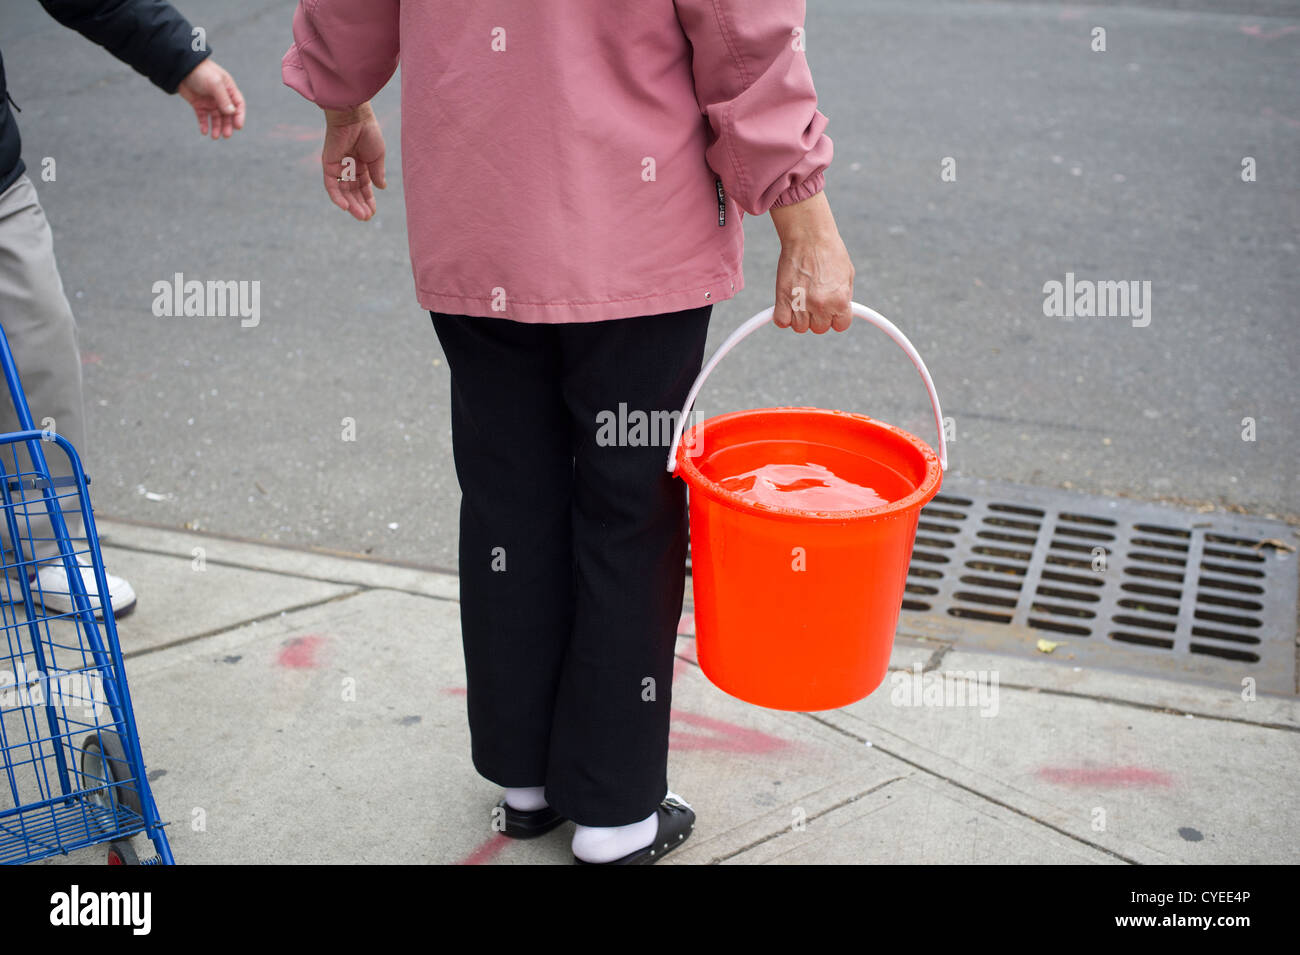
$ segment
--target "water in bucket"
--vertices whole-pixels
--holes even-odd
[[[921,508],[938,492],[947,458],[937,394],[923,362],[901,332],[880,315],[854,303],[854,314],[885,330],[909,354],[929,389],[939,431],[940,455],[913,434],[862,415],[816,408],[772,408],[723,414],[694,427],[679,446],[685,419],[706,376],[739,340],[770,321],[772,309],[753,317],[723,343],[696,379],[677,429],[668,465],[689,484],[696,652],[701,668],[715,685],[742,700],[772,708],[807,711],[837,708],[860,700],[879,686],[887,670]]]
[[[890,503],[891,498],[882,495],[873,488],[842,477],[823,465],[810,463],[792,464],[767,464],[718,481],[720,486],[737,494],[745,500],[769,508],[832,513],[869,509]]]

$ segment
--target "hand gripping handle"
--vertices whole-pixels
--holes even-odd
[[[941,467],[947,470],[947,452],[943,421],[938,395],[931,376],[922,358],[907,337],[890,321],[875,311],[854,301],[850,306],[854,317],[870,323],[886,333],[909,357],[924,381],[933,408],[938,438],[938,454]],[[691,388],[675,428],[667,462],[667,471],[674,472],[676,465],[677,451],[687,420],[698,394],[707,378],[721,360],[741,341],[760,327],[770,322],[776,308],[769,307],[749,319],[729,335],[705,364]]]

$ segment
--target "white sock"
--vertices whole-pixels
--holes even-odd
[[[546,807],[548,804],[545,798],[545,786],[513,788],[506,788],[505,798],[507,803],[511,808],[521,811],[533,811]]]
[[[572,840],[572,850],[575,856],[588,863],[603,863],[612,861],[649,846],[658,836],[658,811],[641,821],[629,825],[613,827],[590,827],[578,825]]]

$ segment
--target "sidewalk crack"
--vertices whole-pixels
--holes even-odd
[[[894,783],[904,780],[907,776],[896,776],[881,782],[863,791],[848,797],[818,812],[806,817],[805,823],[810,823],[845,806],[849,805]],[[788,830],[783,828],[756,839],[723,855],[712,858],[707,864],[714,865],[719,864],[786,834]]]
[[[1121,706],[1173,716],[1179,716],[1239,724],[1253,727],[1280,730],[1290,732],[1300,732],[1300,725],[1291,725],[1273,722],[1262,722],[1239,717],[1220,715],[1176,708],[1168,706],[1093,694],[1081,693],[1053,688],[1038,687],[1025,684],[1001,683],[1001,688],[1086,700]]]
[[[1031,813],[992,796],[933,769],[873,742],[872,749],[880,752],[934,778],[941,780],[982,800],[998,806],[1014,814],[1051,830],[1074,841],[1131,865],[1142,864],[1118,852],[1084,838],[1062,827],[1037,817]],[[867,743],[866,739],[829,721],[810,713],[804,715],[832,730],[861,743]]]
[[[274,610],[260,615],[184,637],[162,644],[128,652],[124,651],[122,655],[124,661],[141,657],[232,631],[254,624],[277,618],[283,615],[322,606],[356,596],[374,589],[367,587],[357,587],[356,589],[324,598]]]

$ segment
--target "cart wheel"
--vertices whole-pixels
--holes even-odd
[[[129,841],[125,840],[120,840],[110,843],[107,853],[107,864],[111,866],[116,865],[140,865],[141,863],[137,854]]]
[[[83,743],[81,763],[82,787],[87,790],[99,790],[87,793],[87,799],[93,804],[108,811],[113,811],[109,790],[97,788],[104,786],[108,779],[118,784],[133,777],[118,733],[103,731],[87,737]],[[117,785],[113,791],[113,798],[117,805],[125,807],[143,819],[138,780],[134,785]]]

